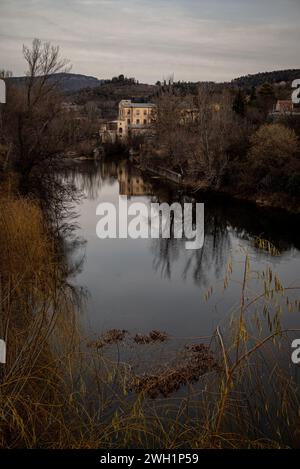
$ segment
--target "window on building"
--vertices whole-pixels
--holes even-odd
[[[139,123],[140,125],[140,120],[138,118],[136,121],[137,126]]]
[[[144,110],[144,115],[147,115],[147,110]]]
[[[147,123],[147,119],[144,119],[144,125],[148,124]]]
[[[127,123],[130,124],[130,119],[127,119]]]
[[[138,110],[136,110],[136,115],[140,115],[140,111]]]
[[[130,115],[130,109],[127,110],[127,115]]]
[[[119,132],[121,135],[123,130],[121,126],[119,129]]]

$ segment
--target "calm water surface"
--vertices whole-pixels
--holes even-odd
[[[271,210],[261,209],[222,198],[204,198],[197,196],[197,201],[205,203],[205,243],[201,250],[186,250],[184,240],[144,239],[100,240],[96,235],[96,225],[99,218],[96,214],[96,207],[101,202],[113,202],[117,207],[119,194],[130,196],[130,201],[159,202],[189,201],[184,193],[157,179],[143,179],[140,173],[127,162],[113,163],[81,162],[68,175],[84,195],[75,207],[78,227],[74,233],[86,242],[72,254],[74,261],[82,260],[81,269],[73,280],[76,284],[85,287],[88,294],[85,311],[82,318],[87,335],[94,336],[112,328],[125,329],[133,333],[157,329],[179,338],[211,335],[217,326],[228,327],[230,314],[239,304],[245,254],[249,254],[253,271],[262,271],[268,264],[278,274],[285,286],[300,286],[300,242],[297,225],[299,219]],[[255,239],[258,235],[274,243],[280,254],[275,257],[255,247]],[[299,314],[284,312],[284,322],[287,327],[300,327]],[[233,264],[233,271],[228,288],[224,292],[224,280],[229,262]],[[251,284],[253,291],[261,291],[261,284],[254,280]],[[204,295],[212,287],[213,294],[207,300]]]

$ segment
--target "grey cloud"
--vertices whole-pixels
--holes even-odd
[[[22,42],[29,42],[34,36],[60,44],[63,55],[68,57],[74,65],[73,70],[80,73],[86,73],[101,77],[108,77],[118,73],[125,73],[144,81],[153,82],[174,71],[176,79],[188,79],[192,80],[209,79],[219,81],[250,72],[298,66],[297,44],[300,37],[299,31],[300,9],[297,1],[255,0],[251,1],[225,0],[115,0],[2,0],[0,7],[0,51],[4,67],[12,69],[16,74],[23,73],[24,66],[21,55]]]

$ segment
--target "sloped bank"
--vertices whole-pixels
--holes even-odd
[[[205,181],[200,181],[192,178],[188,178],[178,172],[162,166],[153,166],[142,164],[136,163],[141,172],[151,177],[156,177],[160,179],[176,185],[181,188],[193,194],[198,193],[198,194],[205,193],[223,195],[236,200],[253,203],[261,207],[281,209],[293,214],[300,215],[300,199],[283,192],[276,192],[271,194],[265,193],[254,193],[244,192],[236,190],[232,187],[226,186],[221,186],[217,189],[212,187]]]

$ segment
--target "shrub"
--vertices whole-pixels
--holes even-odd
[[[299,147],[299,143],[298,138],[293,130],[286,127],[283,124],[277,123],[267,124],[262,126],[254,133],[250,139],[251,146],[248,155],[247,173],[245,177],[250,187],[256,187],[259,191],[270,192],[287,192],[287,183],[291,175],[296,171],[299,166],[299,162],[297,158],[297,154]]]
[[[258,129],[251,138],[251,148],[249,154],[250,160],[253,165],[259,168],[268,170],[272,167],[281,167],[289,161],[293,157],[294,157],[298,150],[298,139],[294,131],[281,124],[265,124]]]

